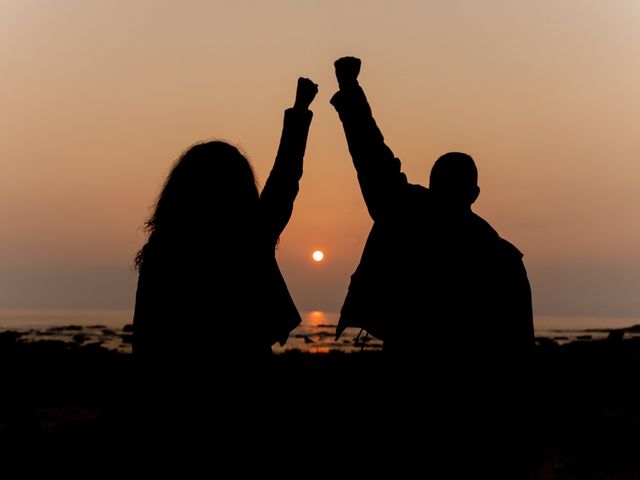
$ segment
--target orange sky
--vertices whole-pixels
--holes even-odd
[[[306,75],[319,84],[301,191],[290,223],[281,239],[278,258],[299,309],[338,310],[371,224],[362,201],[337,115],[328,102],[336,87],[331,62],[345,54],[363,58],[361,79],[383,132],[412,182],[424,184],[434,159],[450,150],[465,151],[477,159],[482,193],[475,209],[524,252],[538,314],[640,315],[640,227],[638,223],[640,160],[640,3],[635,0],[405,1],[179,1],[3,0],[0,5],[0,307],[132,307],[136,274],[129,269],[135,252],[146,241],[141,227],[174,159],[193,142],[219,137],[242,147],[263,183],[273,162],[284,109],[292,104],[297,76]],[[318,247],[329,253],[323,265],[312,262],[310,255]]]

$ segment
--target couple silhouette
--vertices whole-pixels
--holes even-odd
[[[339,91],[330,99],[341,120],[366,206],[374,222],[359,265],[351,280],[336,333],[338,338],[347,326],[362,328],[384,341],[384,350],[395,355],[445,355],[455,350],[473,352],[479,348],[492,352],[508,349],[515,355],[526,351],[533,343],[531,295],[521,253],[470,209],[480,192],[474,159],[463,153],[446,153],[435,162],[429,178],[429,188],[408,183],[399,161],[385,143],[358,79],[361,62],[355,57],[345,57],[334,62]],[[252,361],[269,354],[273,343],[284,343],[301,320],[275,259],[277,240],[290,219],[303,170],[303,160],[312,114],[309,108],[319,88],[307,78],[299,78],[294,106],[285,111],[283,129],[275,162],[262,192],[258,192],[251,165],[235,146],[219,141],[197,144],[185,152],[173,168],[156,203],[154,212],[145,225],[150,237],[135,259],[139,274],[134,320],[135,354],[146,363],[169,368],[178,359],[198,365],[220,356]]]
[[[203,393],[216,385],[215,402],[227,401],[222,411],[240,411],[229,432],[254,432],[265,418],[274,418],[279,425],[295,406],[291,399],[315,395],[315,405],[332,405],[331,416],[338,418],[353,409],[377,420],[388,441],[428,430],[446,445],[451,432],[481,430],[489,425],[473,423],[478,418],[508,417],[527,377],[526,362],[534,341],[531,292],[521,253],[471,209],[480,192],[476,165],[469,155],[452,151],[438,158],[430,173],[429,188],[409,183],[399,160],[385,143],[358,78],[362,62],[355,57],[342,57],[334,63],[339,89],[330,100],[341,120],[364,200],[374,222],[359,265],[352,277],[335,336],[339,337],[347,326],[364,329],[384,341],[384,363],[365,371],[367,380],[381,386],[373,392],[346,381],[320,399],[311,379],[305,389],[294,388],[317,371],[296,371],[294,377],[274,379],[269,369],[272,344],[283,343],[301,320],[274,256],[278,239],[290,218],[303,170],[303,160],[312,114],[309,108],[319,88],[307,78],[299,78],[294,106],[286,110],[277,157],[262,192],[258,192],[251,165],[235,146],[218,141],[197,144],[186,151],[171,170],[146,227],[150,237],[135,259],[139,272],[134,319],[134,352],[147,378],[153,378],[153,394],[143,400],[143,410],[164,396],[179,394],[203,399],[201,413],[211,398]],[[375,429],[364,429],[359,451],[377,451],[373,443],[362,439],[375,436]],[[395,442],[396,459],[412,452],[411,442]],[[268,400],[254,401],[269,396],[274,384],[286,393]]]

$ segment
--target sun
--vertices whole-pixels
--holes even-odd
[[[325,256],[324,252],[320,250],[317,250],[312,253],[312,257],[315,262],[321,262],[324,260]]]

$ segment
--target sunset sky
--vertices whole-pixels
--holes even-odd
[[[640,317],[640,49],[640,1],[634,0],[319,1],[0,0],[0,308],[132,308],[137,276],[131,261],[146,239],[143,224],[174,160],[193,143],[216,138],[238,145],[252,162],[261,185],[266,180],[277,148],[284,109],[293,104],[297,76],[307,76],[319,84],[299,197],[279,246],[278,261],[299,309],[338,311],[372,223],[363,203],[338,117],[328,101],[336,89],[332,61],[344,55],[359,56],[363,62],[360,78],[388,144],[400,159],[411,182],[426,184],[434,159],[449,150],[468,152],[477,161],[482,192],[474,209],[524,252],[538,315],[584,315]],[[310,254],[319,249],[326,253],[324,262],[314,262]]]

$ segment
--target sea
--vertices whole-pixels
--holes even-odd
[[[131,353],[131,326],[133,315],[131,310],[0,310],[0,332],[12,331],[24,342],[43,340],[56,340],[86,345],[93,344],[125,353]],[[279,353],[289,350],[297,350],[313,353],[326,353],[332,350],[336,350],[348,352],[379,349],[383,346],[379,340],[357,329],[347,329],[340,339],[335,340],[335,329],[340,315],[336,312],[314,311],[302,312],[303,323],[292,331],[285,346],[275,345],[272,351]],[[581,316],[542,316],[536,316],[534,323],[536,337],[545,337],[560,344],[576,341],[596,340],[608,337],[610,330],[626,328],[640,324],[640,318],[627,317]]]

